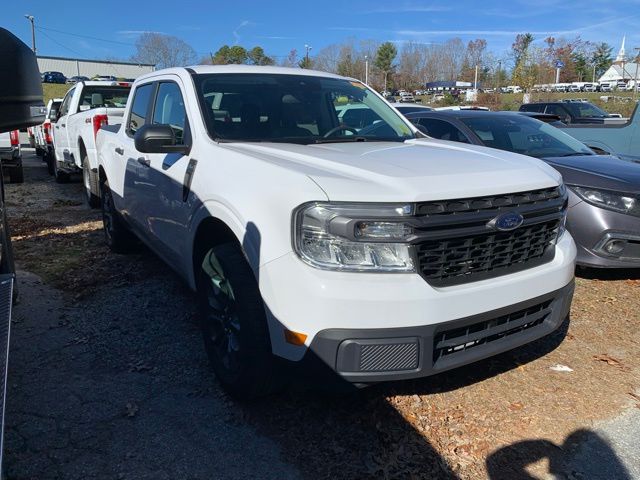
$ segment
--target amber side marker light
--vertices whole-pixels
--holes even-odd
[[[307,339],[307,335],[302,333],[292,331],[285,329],[284,334],[286,342],[296,346],[303,346],[306,339]]]

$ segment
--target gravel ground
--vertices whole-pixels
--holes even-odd
[[[7,199],[17,259],[20,265],[20,304],[15,308],[9,382],[5,460],[9,479],[82,478],[129,479],[196,478],[422,478],[503,479],[524,478],[639,478],[640,456],[634,434],[640,427],[640,376],[637,363],[640,353],[640,275],[632,271],[604,275],[586,271],[578,280],[570,324],[563,330],[528,347],[452,372],[423,380],[381,385],[348,396],[296,389],[247,405],[228,400],[208,368],[194,316],[194,297],[169,269],[145,249],[131,256],[112,255],[102,244],[99,214],[82,205],[80,184],[56,185],[47,175],[43,162],[25,152],[26,184],[7,186]]]

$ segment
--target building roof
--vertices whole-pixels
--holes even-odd
[[[59,60],[72,61],[87,62],[109,64],[131,65],[140,66],[148,66],[155,67],[155,64],[135,62],[131,62],[115,60],[99,60],[78,58],[66,57],[62,57],[41,55],[37,55],[37,58],[42,59]]]
[[[634,79],[637,73],[640,79],[640,64],[629,62],[624,64],[624,76],[622,65],[614,64],[599,78],[599,82],[608,81],[613,81],[625,79]]]

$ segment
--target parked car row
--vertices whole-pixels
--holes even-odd
[[[73,76],[67,78],[63,73],[55,71],[49,71],[41,73],[41,80],[43,83],[72,84],[85,81],[118,81],[119,79],[112,75],[97,75],[91,78],[79,75]],[[128,78],[126,79],[120,79],[121,81],[132,82],[135,80]]]

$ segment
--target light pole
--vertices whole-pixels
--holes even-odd
[[[496,76],[496,93],[497,93],[500,87],[501,74],[501,70],[502,60],[499,60],[498,63],[498,70]]]
[[[477,91],[478,73],[478,66],[476,63],[475,67],[474,84],[474,90]]]
[[[25,14],[24,17],[29,20],[31,24],[32,36],[32,49],[34,53],[35,54],[36,54],[36,50],[35,31],[34,17],[33,15]]]
[[[308,69],[309,66],[309,52],[312,48],[312,47],[306,44],[305,45],[306,52],[305,59],[306,59],[305,62]]]
[[[593,70],[592,83],[596,84],[595,83],[595,75],[596,69],[596,65],[594,62],[593,66]]]
[[[368,84],[368,69],[369,71],[368,64],[368,57],[369,56],[365,55],[365,84],[369,85]]]

